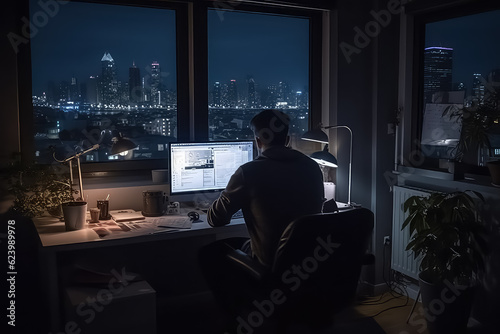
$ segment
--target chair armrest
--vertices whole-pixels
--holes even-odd
[[[239,249],[231,249],[226,253],[226,257],[231,264],[243,271],[255,279],[259,281],[263,280],[267,270],[264,266],[257,261],[251,258],[250,256]]]

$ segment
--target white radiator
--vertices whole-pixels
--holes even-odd
[[[410,197],[415,195],[420,196],[427,196],[431,193],[411,188],[397,186],[393,186],[393,212],[392,245],[392,256],[391,269],[418,280],[419,269],[418,271],[419,261],[414,260],[413,252],[405,250],[410,238],[409,231],[409,227],[407,227],[403,230],[400,230],[408,214],[404,212],[404,202]]]

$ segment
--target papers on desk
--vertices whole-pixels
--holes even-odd
[[[153,224],[158,227],[177,228],[186,229],[190,229],[192,226],[192,221],[190,217],[182,216],[161,216],[159,217],[150,217],[146,219],[146,222]]]
[[[177,231],[180,229],[190,229],[192,226],[192,219],[183,215],[179,215],[152,217],[144,217],[139,211],[129,210],[123,210],[111,211],[110,213],[113,217],[114,221],[102,221],[98,223],[89,223],[89,227],[102,239],[108,239],[121,238],[126,234],[131,236],[134,235],[142,235],[153,234],[163,232],[172,232]],[[140,216],[140,218],[135,220],[131,218]]]

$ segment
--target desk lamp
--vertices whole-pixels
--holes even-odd
[[[77,162],[79,183],[79,189],[80,193],[79,200],[84,200],[82,177],[80,159],[81,156],[86,154],[99,148],[100,146],[98,143],[88,149],[78,153],[63,160],[58,160],[55,156],[55,152],[52,157],[58,162],[63,163],[68,162],[70,171],[70,181],[72,185],[74,180],[73,176],[72,167],[72,162],[74,158]],[[127,139],[123,138],[120,133],[114,133],[114,137],[112,139],[113,144],[110,150],[111,155],[121,154],[137,147],[133,142]]]
[[[325,145],[323,151],[315,152],[310,156],[319,164],[325,166],[334,167],[334,168],[338,167],[337,161],[336,157],[328,152],[328,135],[321,129],[332,129],[343,128],[348,130],[350,135],[350,155],[349,160],[348,183],[348,206],[353,206],[351,199],[352,175],[352,130],[348,126],[342,125],[334,125],[322,126],[320,123],[320,126],[312,130],[306,132],[300,139],[316,142],[324,143]]]

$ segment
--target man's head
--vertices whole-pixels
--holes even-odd
[[[253,130],[256,141],[259,148],[267,148],[273,146],[283,146],[287,145],[289,138],[288,136],[290,117],[281,111],[274,109],[267,109],[254,116],[250,122],[251,129]]]

